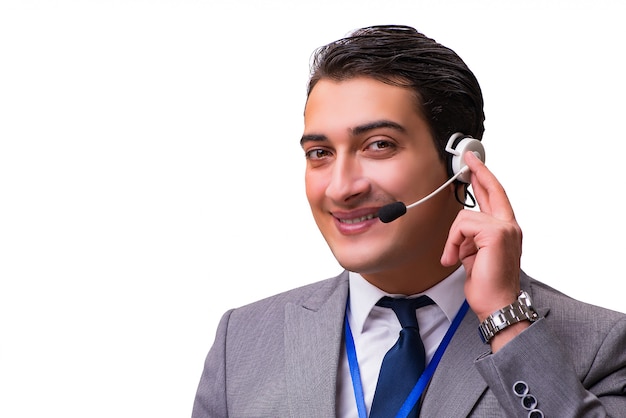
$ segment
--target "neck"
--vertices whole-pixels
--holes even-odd
[[[375,273],[361,274],[363,278],[373,285],[387,293],[403,295],[411,295],[421,293],[432,287],[446,278],[454,272],[460,265],[460,263],[453,266],[445,267],[440,265],[413,267],[415,266],[409,266],[394,270]]]

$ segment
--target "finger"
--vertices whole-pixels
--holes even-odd
[[[461,211],[451,226],[444,248],[441,259],[442,265],[452,265],[463,258],[464,255],[468,255],[479,246],[476,242],[476,237],[484,226],[488,221],[487,216],[483,213]]]
[[[463,258],[464,254],[472,254],[479,248],[489,248],[503,244],[505,248],[510,245],[514,245],[510,249],[518,247],[515,243],[521,240],[521,230],[515,220],[501,220],[483,212],[467,211],[461,211],[452,224],[445,244],[441,263],[452,264]]]
[[[484,164],[484,163],[471,152],[467,152],[464,156],[466,163],[472,173],[471,179],[472,187],[479,205],[482,212],[489,214],[497,218],[507,220],[514,219],[514,213],[511,204],[505,191],[501,184],[493,174]]]

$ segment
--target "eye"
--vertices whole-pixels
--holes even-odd
[[[305,153],[305,158],[309,160],[316,160],[323,159],[323,158],[331,156],[331,153],[327,150],[319,148],[316,148],[308,150]]]
[[[392,142],[385,140],[377,140],[368,145],[368,148],[373,150],[375,150],[373,151],[386,149],[394,147],[394,145]]]
[[[385,139],[377,139],[368,143],[365,148],[364,153],[374,158],[385,158],[393,155],[397,152],[398,148],[397,143],[391,140]]]

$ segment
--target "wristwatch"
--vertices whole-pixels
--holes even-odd
[[[532,305],[529,295],[525,291],[521,291],[518,297],[517,301],[495,312],[486,318],[479,326],[478,330],[483,343],[487,343],[499,332],[509,326],[519,322],[527,320],[533,323],[540,318]]]

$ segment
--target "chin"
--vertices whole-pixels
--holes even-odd
[[[384,265],[385,257],[382,252],[373,251],[371,248],[366,252],[360,251],[357,248],[348,250],[340,252],[333,252],[338,262],[344,269],[361,274],[375,273],[382,269]]]

